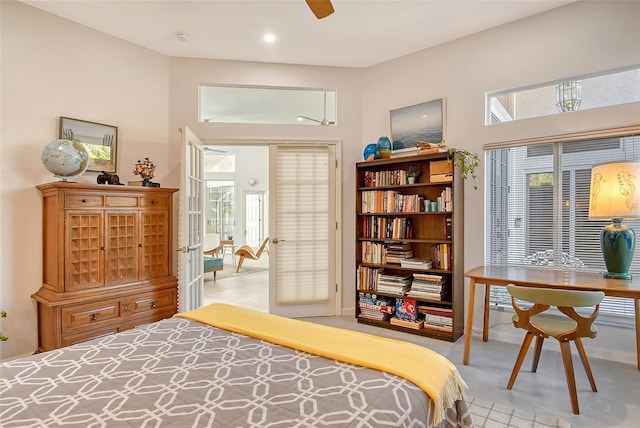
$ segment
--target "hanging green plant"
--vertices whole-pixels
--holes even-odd
[[[449,148],[448,153],[454,160],[454,167],[460,171],[462,180],[467,180],[470,176],[473,180],[473,184],[474,190],[477,190],[477,177],[476,170],[480,165],[480,160],[478,155],[467,150],[463,150],[454,148]],[[453,155],[457,154],[457,156]]]

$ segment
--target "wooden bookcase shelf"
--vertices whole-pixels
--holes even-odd
[[[356,314],[357,322],[450,341],[456,341],[463,333],[464,328],[463,181],[446,152],[362,162],[356,164]],[[404,318],[406,308],[416,309],[418,322],[415,326],[392,318]],[[408,184],[406,174],[410,167],[421,171],[414,184]],[[411,259],[430,260],[432,265],[411,265]],[[451,169],[444,180],[443,169]],[[389,292],[389,287],[397,291]]]

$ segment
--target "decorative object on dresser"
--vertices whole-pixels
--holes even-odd
[[[59,138],[79,143],[83,145],[88,153],[89,161],[87,170],[99,172],[103,171],[116,173],[117,145],[118,128],[113,126],[100,123],[81,120],[64,117],[60,117],[59,134]]]
[[[121,185],[123,184],[119,182],[119,178],[117,174],[113,174],[103,171],[102,172],[102,173],[97,176],[97,184]]]
[[[360,162],[356,164],[356,180],[358,187],[356,193],[356,261],[357,283],[356,298],[357,304],[356,315],[358,322],[453,341],[457,340],[464,332],[463,213],[463,187],[460,172],[454,168],[448,153],[440,153]],[[409,173],[419,177],[414,184],[408,184]],[[440,181],[431,178],[443,175],[447,175]],[[406,317],[410,306],[413,316]]]
[[[635,232],[627,225],[622,223],[624,219],[640,219],[640,162],[634,161],[620,161],[616,162],[597,164],[592,167],[589,212],[589,220],[611,220],[612,222],[603,228],[600,235],[600,244],[607,271],[604,276],[608,278],[619,279],[631,279],[631,275],[628,271],[634,255],[635,245]]]
[[[47,351],[131,328],[137,325],[171,317],[177,311],[177,280],[173,273],[172,195],[177,189],[134,188],[123,186],[86,185],[66,182],[56,182],[37,186],[43,197],[43,285],[32,297],[37,301],[38,321],[38,351]]]
[[[154,183],[150,181],[154,176],[155,171],[156,167],[152,161],[146,156],[143,161],[138,160],[134,167],[133,171],[134,175],[139,175],[142,179],[139,185],[146,187],[160,187],[160,183]],[[128,183],[132,186],[132,181]]]
[[[80,143],[69,140],[58,139],[48,144],[42,151],[41,160],[46,169],[53,174],[57,178],[61,178],[63,182],[78,177],[86,171],[89,163],[89,156],[84,146]]]

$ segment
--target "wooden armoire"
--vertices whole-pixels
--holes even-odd
[[[47,351],[132,328],[140,324],[157,321],[172,316],[177,310],[177,280],[173,273],[173,194],[177,189],[84,184],[60,181],[37,186],[43,197],[43,285],[32,297],[37,301],[38,323],[38,351]]]

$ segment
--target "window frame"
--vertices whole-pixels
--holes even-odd
[[[485,234],[484,238],[485,264],[523,265],[523,262],[517,263],[509,259],[509,223],[512,219],[508,215],[510,209],[509,204],[510,197],[506,196],[502,202],[494,199],[494,188],[499,185],[511,192],[512,180],[508,166],[509,162],[507,151],[498,150],[520,147],[531,147],[543,144],[553,144],[551,163],[547,159],[547,166],[531,165],[521,173],[525,176],[523,195],[525,199],[523,210],[528,217],[529,175],[536,173],[546,173],[551,166],[554,179],[553,213],[554,223],[559,221],[561,226],[552,238],[554,242],[553,248],[562,250],[554,252],[554,264],[558,266],[563,248],[572,240],[579,238],[575,233],[567,242],[563,242],[563,237],[568,232],[562,230],[562,223],[579,221],[576,211],[571,209],[575,204],[579,186],[577,172],[604,160],[599,156],[597,161],[581,158],[581,153],[563,152],[563,146],[583,141],[613,138],[634,137],[634,143],[637,147],[640,137],[640,126],[613,129],[488,144],[483,147],[485,151],[486,171],[485,182],[487,191],[485,195]],[[601,306],[601,322],[632,328],[635,310],[633,300],[606,297]],[[491,307],[500,309],[511,308],[511,300],[504,287],[491,286],[490,295]],[[564,217],[562,204],[563,174],[568,174],[570,195],[570,215]],[[625,148],[622,144],[619,148],[603,149],[612,151],[607,153],[606,159],[625,158]],[[508,236],[501,238],[506,244],[506,249],[493,251],[492,245],[496,245],[494,237],[496,233]],[[634,259],[631,270],[640,275],[640,264]],[[521,245],[527,245],[526,238],[529,230],[524,230]],[[492,214],[493,206],[503,210],[498,216]],[[640,160],[640,153],[633,151],[633,159]],[[497,231],[492,230],[492,224],[502,228]],[[587,267],[585,270],[596,271],[600,270]],[[499,162],[502,170],[495,171]],[[633,227],[640,232],[640,227],[634,225]],[[500,251],[499,260],[495,257]],[[564,267],[562,269],[581,269]],[[526,217],[525,222],[530,222]]]

